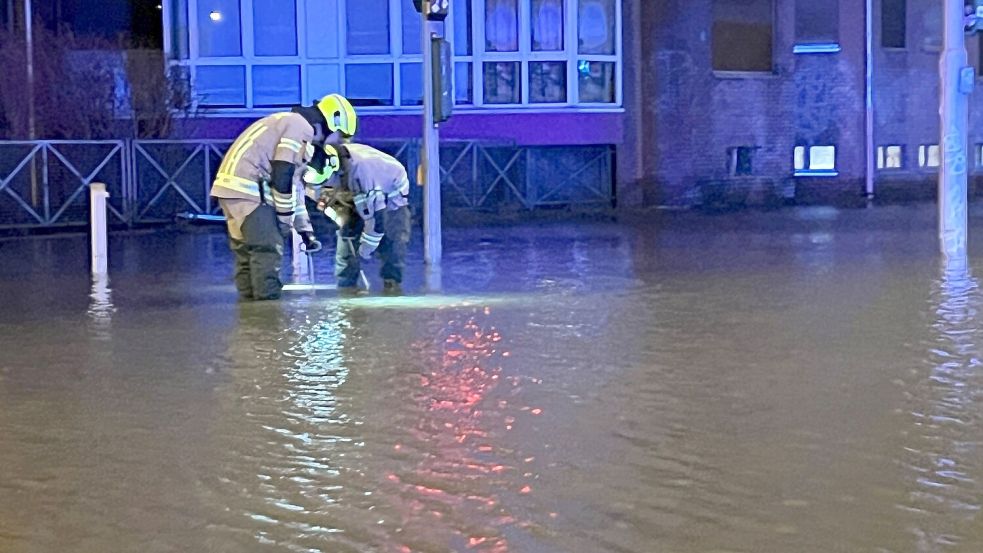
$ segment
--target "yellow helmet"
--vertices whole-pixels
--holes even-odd
[[[338,132],[347,137],[353,137],[357,129],[357,115],[352,105],[346,98],[339,94],[331,94],[323,98],[318,102],[317,107],[326,119],[328,128],[332,132]]]
[[[323,152],[325,156],[323,168],[319,170],[309,165],[303,177],[305,183],[316,186],[325,184],[340,168],[340,159],[337,151],[332,145],[323,145]],[[314,156],[316,158],[321,156]]]

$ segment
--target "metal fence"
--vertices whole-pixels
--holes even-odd
[[[85,224],[87,220],[87,186],[92,182],[106,182],[109,196],[110,223],[125,225],[173,221],[177,214],[210,215],[220,213],[216,202],[208,195],[212,179],[231,141],[223,140],[123,140],[115,141],[0,141],[0,228],[22,228]],[[531,209],[557,205],[610,204],[613,198],[613,148],[609,146],[559,147],[526,147],[470,141],[447,141],[441,145],[441,179],[445,208],[466,210]],[[420,141],[384,141],[371,144],[397,158],[409,169],[412,181],[419,162]],[[414,185],[410,200],[418,206],[422,201],[422,189]]]

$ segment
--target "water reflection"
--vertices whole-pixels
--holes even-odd
[[[510,405],[504,390],[512,390],[518,383],[504,374],[501,360],[509,354],[501,349],[502,335],[486,320],[491,311],[484,307],[448,321],[432,341],[420,342],[414,346],[423,361],[423,370],[409,392],[416,416],[405,438],[393,446],[398,456],[405,460],[404,468],[388,475],[401,519],[400,527],[416,540],[403,543],[397,551],[465,550],[499,553],[511,551],[506,535],[508,528],[518,522],[506,506],[503,496],[530,493],[529,484],[512,482],[519,468],[508,460],[514,452],[506,451],[499,442],[502,433],[511,430],[514,419],[503,413]]]
[[[331,510],[358,486],[347,461],[363,442],[354,432],[357,423],[338,406],[338,391],[348,380],[349,372],[344,345],[350,325],[343,307],[326,312],[316,301],[242,306],[238,326],[228,347],[235,392],[223,395],[234,402],[226,407],[229,456],[224,474],[214,486],[217,512],[230,514],[213,526],[230,540],[248,532],[254,542],[306,551],[358,551],[360,546],[345,546],[337,537],[345,526]],[[248,541],[239,544],[249,549]]]
[[[90,301],[87,313],[96,339],[106,341],[111,340],[111,325],[113,315],[116,311],[112,298],[112,291],[109,285],[108,274],[93,275],[93,280],[89,296]]]
[[[917,551],[925,553],[960,547],[980,511],[983,489],[975,478],[980,472],[979,450],[981,417],[975,402],[981,395],[979,343],[978,339],[979,309],[983,304],[978,281],[964,261],[955,260],[942,263],[939,276],[933,287],[929,312],[932,316],[933,337],[928,344],[928,372],[911,389],[913,427],[907,434],[905,453],[906,464],[914,473],[908,500],[901,506],[916,517],[912,530],[915,535]]]

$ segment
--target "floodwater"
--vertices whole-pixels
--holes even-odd
[[[427,283],[416,246],[405,297],[337,298],[333,291],[295,292],[279,303],[239,304],[228,281],[230,258],[220,234],[140,234],[111,240],[111,282],[93,287],[85,273],[85,238],[0,241],[0,551],[5,552],[295,552],[680,553],[977,552],[983,550],[983,378],[980,275],[983,247],[975,246],[970,268],[945,267],[938,258],[930,207],[843,211],[820,208],[734,215],[659,214],[659,223],[561,223],[448,230],[443,271]],[[317,283],[330,284],[330,256],[317,258]]]

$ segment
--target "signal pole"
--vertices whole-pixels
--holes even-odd
[[[966,5],[964,0],[944,0],[944,49],[940,61],[940,121],[942,161],[939,177],[939,233],[941,250],[946,259],[952,261],[965,260],[967,253],[968,201],[968,158],[967,154],[968,122],[968,98],[973,88],[975,76],[973,68],[968,66],[968,56],[965,44],[966,36]]]

